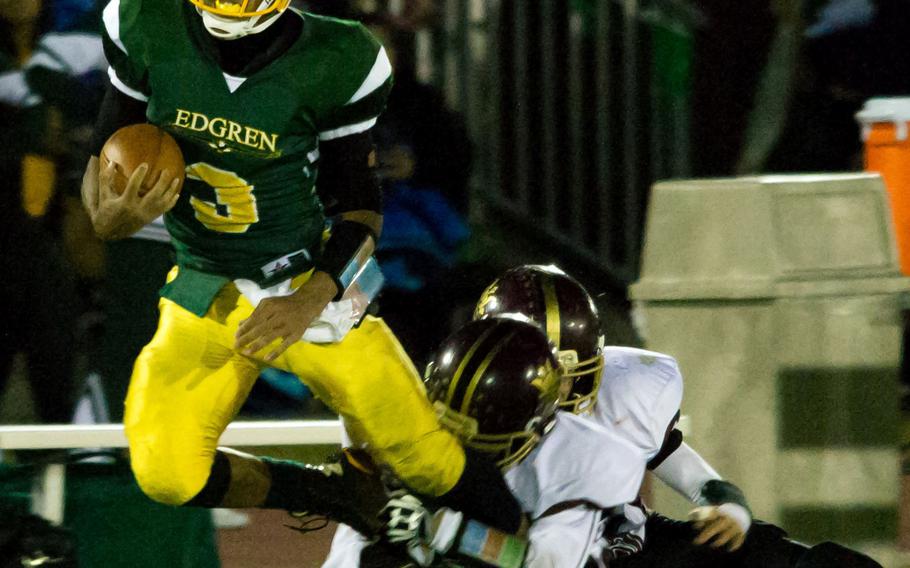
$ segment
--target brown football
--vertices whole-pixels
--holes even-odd
[[[122,194],[130,177],[136,168],[146,162],[150,167],[140,190],[140,195],[143,195],[154,186],[165,169],[169,171],[170,175],[179,177],[181,189],[185,178],[185,164],[181,150],[174,139],[167,132],[152,124],[134,124],[119,129],[107,140],[101,151],[100,164],[102,172],[109,162],[115,162],[113,189],[117,194]]]

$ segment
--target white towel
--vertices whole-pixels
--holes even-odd
[[[359,320],[359,313],[355,313],[354,302],[350,299],[343,299],[337,302],[329,302],[321,314],[313,320],[300,340],[314,343],[335,343],[340,342]],[[291,287],[291,279],[285,280],[267,288],[262,288],[253,281],[245,279],[238,279],[233,281],[241,293],[255,308],[265,298],[286,296],[295,292]]]

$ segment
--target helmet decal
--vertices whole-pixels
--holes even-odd
[[[546,362],[538,368],[537,377],[531,381],[531,385],[539,389],[542,394],[549,396],[558,391],[559,385],[560,375],[557,371],[549,362]]]
[[[498,287],[498,279],[488,286],[483,292],[475,308],[474,315],[474,319],[478,319],[487,313],[488,309],[495,311],[499,308],[495,305],[498,301],[496,294]]]
[[[559,362],[565,371],[565,376],[572,378],[572,390],[560,406],[575,413],[591,410],[595,401],[603,366],[602,355],[603,343],[598,312],[590,295],[579,282],[554,265],[523,265],[507,270],[484,291],[475,307],[475,319],[521,315],[532,321],[544,331],[557,348]]]

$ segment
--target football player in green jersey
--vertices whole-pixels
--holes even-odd
[[[313,467],[252,456],[217,447],[219,437],[238,410],[266,364],[295,374],[340,415],[354,444],[368,450],[375,461],[394,470],[412,489],[510,532],[519,528],[520,512],[495,467],[469,451],[439,425],[414,367],[383,320],[367,316],[356,326],[350,302],[340,301],[354,274],[369,257],[382,225],[380,190],[372,171],[374,160],[370,132],[391,87],[391,65],[381,45],[359,24],[313,15],[289,6],[290,0],[110,0],[103,13],[104,40],[111,82],[97,122],[93,151],[83,182],[83,199],[97,233],[108,240],[128,236],[162,214],[177,251],[177,262],[161,292],[159,329],[136,361],[127,396],[124,421],[135,476],[144,493],[163,503],[215,507],[271,507],[325,514],[370,531],[381,503],[364,489],[366,477],[347,459],[340,467]],[[140,165],[120,196],[112,191],[113,166],[100,170],[98,155],[106,138],[122,125],[147,121],[167,130],[178,141],[186,162],[187,180],[180,192],[170,173],[163,173],[149,192],[138,195],[148,168]],[[317,318],[333,332],[328,339],[309,335]],[[323,240],[326,208],[334,214],[329,239]],[[350,503],[359,494],[362,504]]]

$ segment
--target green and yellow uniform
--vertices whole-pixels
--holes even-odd
[[[168,130],[179,143],[186,162],[187,179],[178,203],[164,218],[177,250],[177,264],[162,291],[159,328],[136,362],[128,394],[124,419],[136,479],[152,498],[175,505],[190,500],[205,484],[220,434],[238,411],[264,364],[261,359],[243,356],[233,348],[237,326],[253,312],[253,306],[238,290],[233,280],[252,280],[264,288],[294,276],[296,285],[305,280],[319,249],[325,222],[322,205],[315,190],[320,142],[368,131],[381,111],[391,85],[391,69],[380,45],[361,25],[300,12],[286,16],[303,18],[302,32],[286,52],[247,78],[226,76],[216,62],[200,18],[187,0],[113,0],[104,11],[105,45],[112,83],[123,93],[147,102],[148,121]],[[270,365],[297,374],[320,398],[340,414],[353,441],[366,446],[418,491],[440,495],[456,484],[464,465],[464,453],[457,441],[439,427],[415,369],[383,321],[369,317],[337,344],[296,343]]]

